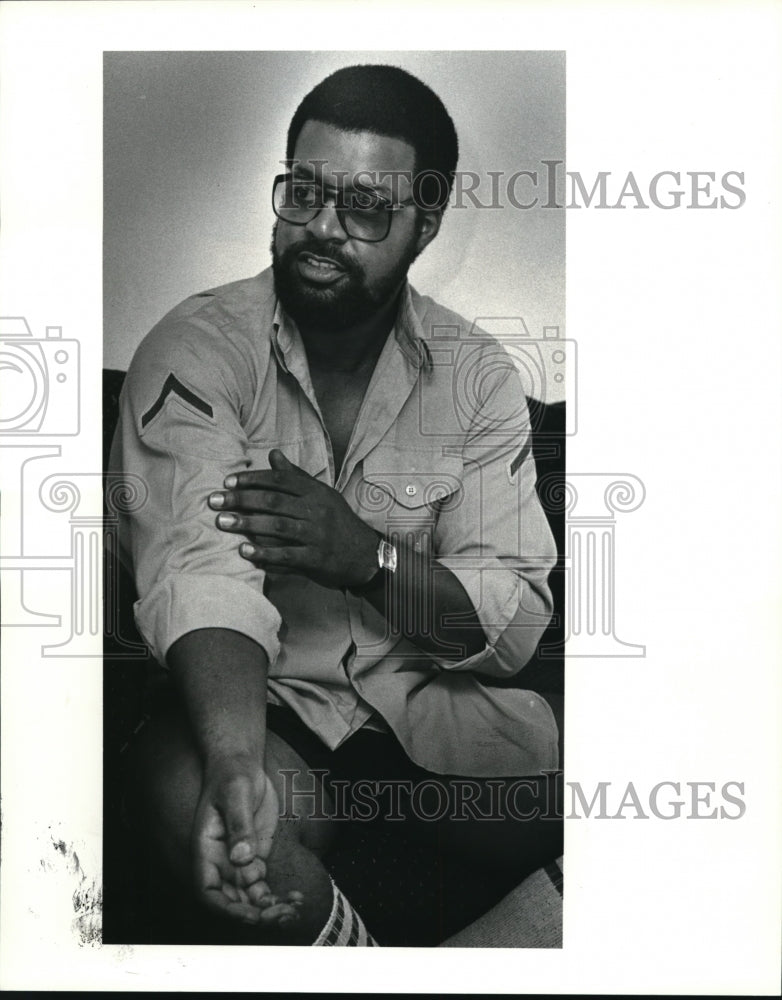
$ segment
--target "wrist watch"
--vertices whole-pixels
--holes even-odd
[[[377,554],[378,566],[380,570],[387,570],[393,573],[397,568],[397,551],[394,545],[386,540],[385,538],[381,538],[378,545]]]
[[[395,573],[397,569],[397,551],[394,545],[381,536],[379,540],[376,554],[378,568],[366,583],[348,587],[353,593],[360,594],[372,591],[383,585],[386,573]]]

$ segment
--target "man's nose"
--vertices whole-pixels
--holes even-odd
[[[307,230],[320,241],[325,242],[330,241],[345,242],[347,235],[342,225],[334,203],[327,203],[311,221],[306,226]]]

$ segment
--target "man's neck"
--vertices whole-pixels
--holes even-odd
[[[323,372],[340,372],[353,374],[373,369],[396,319],[399,297],[397,293],[367,320],[339,331],[324,331],[314,326],[300,327],[300,332],[310,368]]]

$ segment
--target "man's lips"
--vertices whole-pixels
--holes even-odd
[[[339,279],[345,272],[341,266],[331,259],[314,254],[310,252],[305,251],[298,254],[297,259],[297,267],[300,275],[309,281],[320,284],[329,284]]]
[[[345,270],[333,259],[314,254],[308,251],[304,251],[299,254],[299,259],[307,261],[315,264],[318,266],[328,266],[336,268],[340,270]]]

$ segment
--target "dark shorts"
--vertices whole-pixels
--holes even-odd
[[[454,818],[465,819],[478,815],[521,819],[525,815],[547,813],[551,819],[560,814],[561,776],[553,773],[515,778],[479,779],[450,774],[446,775],[431,772],[412,762],[394,735],[361,728],[335,750],[328,749],[290,708],[270,705],[267,709],[267,728],[278,736],[300,756],[307,766],[307,774],[286,777],[283,788],[305,790],[297,796],[298,812],[309,811],[303,807],[310,801],[309,815],[315,815],[324,809],[330,818],[372,822],[385,820],[420,819],[431,825],[432,820]],[[314,793],[318,783],[329,792],[331,801],[324,806]],[[494,783],[495,789],[488,796],[486,786]]]
[[[383,810],[379,809],[376,817],[370,802],[381,797],[394,784],[403,792],[414,784],[436,777],[411,761],[394,735],[367,729],[360,729],[334,750],[329,749],[301,720],[291,708],[273,705],[267,705],[267,729],[275,733],[302,758],[312,776],[312,781],[297,779],[305,787],[314,787],[315,782],[321,783],[331,796],[331,808],[339,808],[352,798],[351,790],[360,782],[365,804],[360,810],[367,820],[379,818]]]

